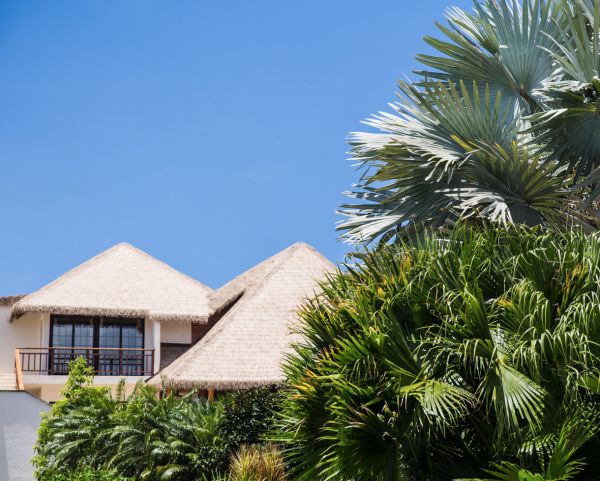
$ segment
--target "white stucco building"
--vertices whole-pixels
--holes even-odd
[[[29,295],[0,298],[0,389],[23,389],[48,402],[57,401],[66,379],[68,361],[83,355],[96,371],[95,384],[114,386],[124,377],[129,392],[138,381],[150,377],[189,348],[193,341],[193,335],[200,336],[206,329],[210,314],[209,303],[210,288],[128,244],[119,244],[75,268],[41,289]]]
[[[177,390],[199,389],[210,398],[216,392],[283,382],[282,362],[293,341],[298,339],[290,327],[297,321],[297,310],[305,297],[311,297],[318,288],[318,281],[335,268],[328,260],[307,244],[297,243],[257,265],[215,291],[129,244],[119,244],[74,268],[46,286],[28,295],[0,297],[0,481],[30,481],[33,469],[30,462],[41,412],[49,409],[48,403],[57,401],[66,381],[68,362],[78,357],[84,357],[95,372],[95,384],[115,388],[124,378],[126,392],[130,393],[138,381],[148,381],[155,385]]]

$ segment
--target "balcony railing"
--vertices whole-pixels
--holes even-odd
[[[22,374],[68,375],[68,363],[77,358],[82,357],[87,360],[88,365],[93,367],[96,375],[101,376],[150,376],[154,374],[154,349],[114,348],[65,347],[51,347],[47,348],[19,348],[18,352]]]

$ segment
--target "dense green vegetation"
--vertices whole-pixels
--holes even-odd
[[[39,481],[61,481],[67,479],[96,480],[90,472],[80,470],[90,468],[140,480],[155,481],[175,481],[210,480],[214,475],[227,471],[230,458],[236,453],[241,444],[262,443],[262,435],[272,427],[272,410],[278,395],[277,390],[270,388],[242,391],[216,402],[199,399],[194,392],[182,397],[170,394],[160,398],[152,387],[140,383],[132,395],[125,399],[122,393],[112,397],[107,389],[93,386],[93,372],[81,358],[71,363],[69,381],[64,392],[64,400],[56,404],[42,422],[34,462]],[[96,474],[99,481],[112,478]]]
[[[45,480],[48,481],[136,481],[132,478],[128,478],[117,474],[114,471],[98,470],[91,468],[82,468],[64,473],[56,473],[46,476]]]
[[[504,481],[591,481],[600,479],[600,299],[600,234],[589,234],[598,228],[600,183],[600,2],[596,0],[483,0],[471,14],[455,8],[448,11],[448,26],[440,26],[444,39],[426,38],[436,53],[417,56],[424,67],[414,82],[401,82],[394,114],[380,114],[369,122],[380,132],[356,134],[351,139],[354,155],[367,169],[356,192],[349,194],[360,202],[343,207],[349,218],[341,227],[350,241],[383,239],[375,251],[355,255],[358,260],[324,282],[323,293],[302,308],[300,331],[304,338],[285,365],[288,383],[283,392],[271,388],[243,391],[211,404],[194,395],[157,397],[155,390],[140,384],[129,399],[92,386],[93,376],[83,360],[74,362],[64,398],[42,422],[35,461],[38,481],[178,481],[283,481],[287,475],[298,481],[428,481],[473,480]],[[266,433],[282,442],[283,449],[264,443]]]
[[[597,228],[600,151],[600,17],[596,0],[484,0],[474,2],[473,14],[454,7],[447,12],[448,25],[439,25],[441,38],[425,37],[433,52],[416,56],[423,68],[416,72],[414,82],[398,81],[399,97],[391,106],[393,113],[381,113],[366,121],[376,131],[351,135],[354,160],[364,165],[365,171],[351,197],[359,201],[342,207],[349,219],[340,226],[351,241],[369,241],[382,236],[384,240],[408,234],[405,228],[451,226],[459,216],[476,216],[501,222],[564,227],[568,222],[592,228]]]
[[[449,237],[427,235],[416,244],[388,245],[365,255],[363,264],[347,266],[347,273],[334,276],[324,285],[324,294],[303,308],[301,331],[306,338],[286,367],[289,383],[281,424],[297,480],[364,481],[391,480],[445,481],[468,478],[523,481],[599,479],[600,358],[600,235],[535,231],[524,228],[479,228],[462,226]]]

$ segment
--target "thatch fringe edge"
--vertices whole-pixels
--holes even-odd
[[[0,297],[0,306],[5,307],[9,306],[8,307],[12,306],[25,297],[26,297],[26,293],[21,295],[5,296]]]
[[[133,317],[141,317],[160,322],[169,322],[207,324],[210,316],[185,313],[161,313],[151,312],[141,309],[111,308],[72,306],[35,305],[21,306],[18,303],[13,306],[11,314],[11,322],[17,318],[22,316],[30,312],[47,312],[55,314],[75,315],[98,316]]]
[[[187,379],[179,380],[169,379],[159,373],[159,374],[147,381],[148,384],[167,390],[172,389],[180,389],[187,390],[198,389],[203,390],[214,389],[218,391],[225,391],[245,389],[283,384],[285,380],[281,377],[276,379],[257,379],[235,380],[205,381]]]

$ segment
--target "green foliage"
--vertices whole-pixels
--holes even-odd
[[[273,423],[272,410],[277,398],[277,391],[273,388],[249,390],[230,395],[225,402],[210,402],[197,398],[195,391],[181,398],[172,394],[159,398],[155,389],[139,383],[130,397],[125,400],[122,384],[113,398],[108,389],[93,387],[93,372],[82,358],[72,362],[69,367],[69,378],[63,393],[64,399],[53,406],[49,414],[44,417],[40,428],[34,461],[37,479],[41,481],[53,481],[82,470],[86,476],[92,476],[93,470],[105,470],[141,481],[191,481],[215,473],[226,471],[231,453],[235,452],[241,443],[257,443]]]
[[[102,425],[114,408],[114,401],[109,397],[107,388],[93,387],[94,370],[89,367],[85,359],[81,357],[69,362],[69,376],[62,393],[62,400],[53,404],[51,409],[48,413],[44,413],[38,431],[38,438],[35,448],[36,454],[32,461],[36,471],[36,478],[43,481],[50,480],[59,471],[58,466],[65,462],[65,469],[69,470],[78,465],[84,466],[89,457],[89,451],[92,437],[95,429]],[[62,447],[63,443],[68,448],[64,451],[54,452],[54,446]],[[79,416],[79,411],[87,413],[87,417]],[[76,435],[73,429],[66,429],[69,424],[74,426]],[[75,418],[68,415],[73,412],[78,413]]]
[[[133,481],[133,479],[122,476],[109,471],[99,471],[88,468],[82,468],[72,472],[57,474],[47,478],[47,481]]]
[[[225,401],[224,414],[219,429],[220,436],[227,441],[229,451],[235,451],[243,444],[256,444],[262,442],[265,434],[273,428],[273,420],[280,397],[280,390],[274,386],[261,388],[256,388],[239,391],[232,395]]]
[[[391,107],[393,113],[380,113],[365,122],[377,132],[353,133],[350,138],[354,159],[365,168],[356,191],[347,194],[357,201],[341,206],[348,219],[339,226],[350,241],[386,240],[409,235],[413,227],[451,227],[459,217],[479,217],[504,224],[515,223],[564,227],[573,224],[596,229],[600,187],[600,7],[596,0],[475,0],[473,13],[454,8],[447,10],[447,25],[438,24],[442,38],[425,37],[434,53],[416,56],[423,67],[413,82],[399,81],[399,98]]]
[[[333,276],[323,285],[323,293],[302,310],[300,330],[306,340],[297,345],[285,368],[290,384],[282,399],[283,410],[279,422],[286,454],[299,481],[374,481],[480,479],[512,481],[597,480],[600,465],[598,457],[600,402],[600,234],[556,233],[516,226],[507,230],[494,227],[476,228],[462,224],[448,237],[424,234],[412,243],[382,246],[378,251],[361,254],[362,263],[346,266],[346,271]]]
[[[242,445],[231,457],[227,473],[220,473],[213,475],[211,481],[286,481],[287,479],[284,460],[277,445],[273,444],[263,444],[259,445]]]
[[[229,476],[230,481],[286,481],[285,468],[283,459],[277,447],[271,444],[261,446],[249,446],[245,445],[241,446],[239,451],[233,456],[230,465]]]

